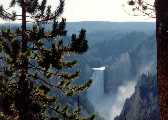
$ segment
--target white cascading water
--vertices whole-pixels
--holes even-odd
[[[89,89],[88,88],[87,96],[89,100],[92,104],[94,107],[96,114],[98,114],[102,117],[106,119],[104,120],[112,120],[108,118],[110,118],[109,108],[110,110],[113,102],[112,99],[107,96],[106,95],[104,91],[104,70],[107,68],[103,67],[98,67],[100,68],[92,68],[93,72],[92,77],[91,75],[91,80],[92,78],[93,82]]]
[[[88,89],[87,96],[92,104],[94,105],[97,104],[98,100],[104,95],[104,73],[105,67],[102,67],[98,68],[92,68],[93,70],[94,71],[92,76],[91,79],[93,79],[93,82],[90,88]]]

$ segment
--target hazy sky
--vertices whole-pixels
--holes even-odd
[[[152,20],[147,17],[137,17],[128,15],[125,11],[124,13],[124,7],[123,9],[122,5],[127,3],[127,0],[66,0],[65,8],[63,16],[67,17],[67,21],[145,21]],[[57,3],[58,0],[48,0],[48,4],[51,4],[56,7]],[[2,4],[7,7],[8,4],[10,0],[0,0],[0,4]],[[18,8],[14,8],[17,9],[19,12],[19,9]]]

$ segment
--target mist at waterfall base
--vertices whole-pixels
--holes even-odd
[[[92,76],[91,79],[93,79],[93,82],[92,86],[88,89],[87,96],[90,102],[91,102],[95,109],[97,113],[98,114],[107,120],[114,120],[115,117],[120,114],[121,111],[123,107],[124,103],[126,99],[127,98],[128,98],[133,94],[135,85],[136,85],[136,82],[131,80],[118,87],[117,93],[115,94],[106,94],[104,91],[104,73],[105,67],[102,67],[98,68],[92,68],[93,72],[94,71]]]

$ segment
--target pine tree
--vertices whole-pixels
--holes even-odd
[[[51,90],[54,89],[58,94],[62,94],[68,97],[69,96],[77,95],[88,88],[92,82],[91,80],[86,81],[83,85],[79,85],[72,82],[79,76],[80,72],[78,70],[74,73],[70,73],[67,71],[78,63],[76,60],[69,61],[65,58],[70,55],[77,54],[79,55],[84,53],[88,50],[88,46],[86,38],[86,32],[83,28],[80,32],[79,35],[73,34],[69,43],[65,42],[64,38],[67,32],[65,29],[66,25],[66,19],[58,20],[63,12],[64,4],[65,0],[59,0],[60,2],[56,10],[52,13],[51,6],[46,6],[47,0],[43,0],[40,2],[37,0],[12,0],[9,6],[12,7],[17,6],[21,7],[22,11],[22,15],[17,15],[16,12],[10,13],[5,10],[2,5],[0,8],[0,17],[6,20],[10,20],[14,21],[21,17],[22,23],[21,27],[14,31],[10,29],[2,29],[0,33],[0,52],[1,57],[0,86],[0,102],[2,103],[0,115],[0,119],[7,120],[91,120],[95,118],[93,116],[86,118],[81,116],[80,113],[81,111],[79,107],[71,109],[66,105],[64,106],[60,104],[59,97],[57,96],[50,95]],[[31,17],[31,20],[34,21],[33,27],[31,29],[27,29],[27,17]],[[46,28],[41,25],[44,23],[48,23],[53,25],[51,32],[46,32]],[[46,47],[45,43],[49,42],[48,43],[52,44],[48,47]],[[49,114],[52,112],[54,115]]]

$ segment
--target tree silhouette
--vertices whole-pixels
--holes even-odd
[[[54,96],[50,94],[53,89],[57,94],[61,94],[65,96],[71,96],[76,95],[85,90],[89,87],[92,82],[91,80],[86,81],[86,83],[80,85],[73,82],[80,74],[79,70],[73,73],[67,71],[78,63],[76,60],[69,61],[66,59],[69,55],[78,54],[83,54],[88,50],[88,46],[86,38],[85,39],[86,32],[83,28],[77,37],[76,33],[72,35],[71,41],[65,42],[64,38],[67,32],[65,29],[66,25],[66,21],[65,17],[59,20],[63,12],[64,4],[65,0],[59,0],[59,5],[53,13],[50,6],[46,6],[47,0],[43,0],[40,2],[37,0],[11,0],[9,7],[19,6],[23,12],[20,16],[16,12],[10,13],[5,10],[2,5],[0,8],[0,17],[6,20],[11,20],[13,21],[18,20],[22,20],[22,27],[14,31],[10,29],[2,29],[0,33],[0,52],[1,57],[0,84],[0,101],[2,105],[1,107],[2,111],[0,113],[0,119],[9,120],[90,120],[94,119],[94,115],[86,118],[80,115],[80,107],[75,108],[71,108],[66,105],[61,105],[58,96]],[[53,25],[51,32],[47,32],[45,27],[42,26],[43,23],[48,23]],[[28,17],[34,22],[31,29],[27,29]],[[45,43],[50,43],[49,47],[46,47]],[[49,113],[54,113],[52,115]]]
[[[150,3],[148,1],[144,0],[128,0],[128,3],[127,3],[131,9],[131,13],[130,11],[127,11],[127,9],[125,10],[128,14],[136,16],[147,16],[151,18],[155,18],[156,17],[155,12],[155,8],[153,3],[151,3],[155,1],[153,0],[151,0]]]

